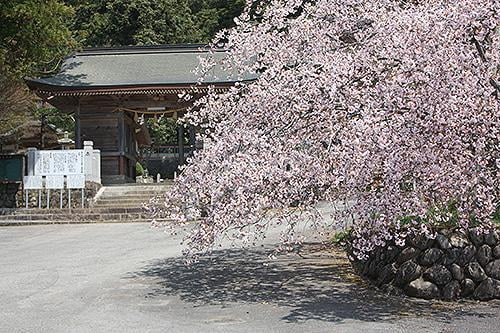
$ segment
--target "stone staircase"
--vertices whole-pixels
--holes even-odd
[[[162,183],[160,184],[131,184],[104,186],[96,196],[95,201],[89,208],[65,209],[0,209],[0,226],[11,226],[53,224],[107,223],[151,222],[151,218],[143,208],[143,204],[147,203],[153,198],[166,192],[170,186],[170,183]]]

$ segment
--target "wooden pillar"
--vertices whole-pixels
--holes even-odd
[[[119,143],[119,151],[122,155],[125,154],[126,150],[126,141],[125,124],[125,120],[124,113],[120,111],[118,119]]]
[[[75,148],[78,149],[82,149],[83,147],[82,143],[81,128],[81,123],[80,116],[81,118],[80,111],[80,99],[78,99],[76,108],[75,117]]]
[[[126,143],[125,122],[124,113],[120,111],[118,118],[117,117],[118,125],[118,136],[119,136],[118,140],[119,162],[119,174],[122,176],[127,176],[126,157],[125,158]]]
[[[184,163],[184,128],[182,125],[178,127],[178,143],[179,161],[179,165],[183,165]]]

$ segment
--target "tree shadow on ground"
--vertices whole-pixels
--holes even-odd
[[[404,317],[429,316],[444,322],[449,322],[463,315],[481,317],[494,316],[494,314],[469,311],[473,303],[462,303],[458,304],[417,300],[401,296],[389,296],[362,281],[353,271],[343,252],[322,249],[316,244],[307,244],[302,252],[307,254],[301,256],[294,254],[283,255],[274,260],[267,258],[272,248],[266,247],[255,249],[231,249],[215,251],[210,256],[204,256],[194,265],[186,266],[183,257],[166,259],[152,263],[139,272],[129,274],[126,278],[153,278],[156,283],[146,297],[177,296],[183,301],[201,305],[208,305],[238,303],[261,303],[291,308],[290,313],[281,319],[290,322],[299,322],[313,319],[334,322],[349,319],[365,321],[390,321]]]

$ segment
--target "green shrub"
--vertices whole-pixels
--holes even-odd
[[[136,164],[136,176],[143,176],[144,174],[144,169],[142,165],[138,162]]]
[[[333,236],[331,240],[331,243],[335,245],[342,246],[346,245],[349,238],[351,232],[351,228],[347,228],[347,229],[340,231],[336,232]]]

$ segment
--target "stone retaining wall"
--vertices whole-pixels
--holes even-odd
[[[86,182],[84,195],[85,207],[89,207],[93,199],[101,187],[100,184],[93,182]],[[81,199],[81,190],[71,190],[71,208],[79,208],[82,206]],[[60,208],[60,190],[50,190],[50,208]],[[25,208],[26,205],[24,192],[21,187],[16,196],[15,207],[4,207],[7,208]],[[37,190],[29,190],[29,208],[38,208],[39,204],[38,203],[39,198]],[[69,208],[68,191],[66,188],[62,193],[63,201],[63,208]],[[47,191],[42,191],[41,200],[42,207],[45,208],[47,203]]]
[[[368,260],[363,261],[353,260],[353,266],[360,275],[369,280],[382,289],[392,293],[404,293],[409,296],[430,299],[455,300],[461,298],[470,298],[481,300],[500,299],[500,243],[498,230],[483,234],[474,229],[463,233],[446,231],[439,232],[434,240],[423,237],[408,238],[405,246],[399,247],[394,244],[390,244],[384,248],[374,251]]]
[[[17,208],[17,203],[22,195],[22,188],[20,183],[0,183],[0,208]]]

